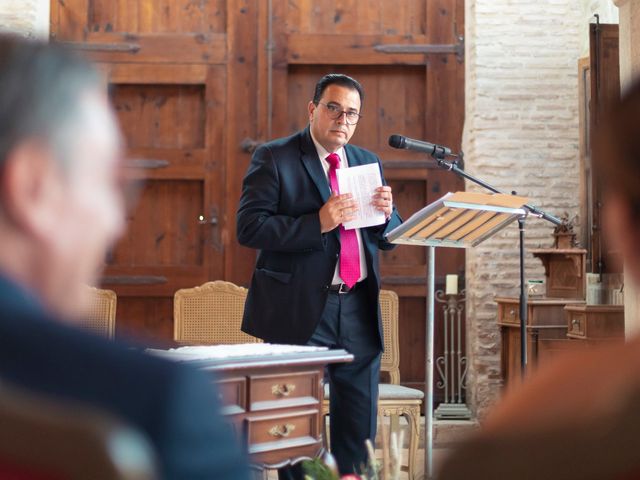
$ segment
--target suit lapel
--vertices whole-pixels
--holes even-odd
[[[345,151],[349,167],[358,166],[362,165],[365,163],[362,157],[357,150],[352,148],[348,143],[345,147]]]
[[[301,133],[302,161],[309,175],[315,184],[321,196],[324,203],[330,198],[330,188],[325,173],[310,135],[309,129],[308,127]]]

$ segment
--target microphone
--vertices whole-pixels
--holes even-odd
[[[426,153],[437,158],[441,158],[452,155],[452,153],[450,149],[446,147],[414,139],[399,135],[390,135],[388,142],[391,147],[399,149],[406,149]]]

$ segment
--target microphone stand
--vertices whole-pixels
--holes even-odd
[[[557,226],[562,224],[561,220],[532,205],[526,204],[522,206],[529,213],[518,218],[519,232],[519,248],[520,288],[519,308],[520,322],[520,333],[521,347],[520,351],[521,367],[521,376],[524,377],[526,371],[527,359],[527,347],[526,336],[527,314],[528,310],[527,301],[527,293],[525,287],[525,269],[524,265],[525,253],[524,238],[525,240],[525,219],[528,214],[547,220]],[[467,173],[458,166],[456,161],[446,161],[445,156],[435,152],[430,156],[432,156],[440,168],[451,171],[458,175],[479,185],[490,191],[500,194],[506,194],[488,183]],[[512,191],[511,194],[516,196],[516,192]],[[458,157],[462,157],[461,153]]]

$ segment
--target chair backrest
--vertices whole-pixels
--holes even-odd
[[[106,414],[82,405],[70,404],[0,384],[0,478],[28,480],[148,480],[158,478],[154,453],[146,437]]]
[[[381,358],[381,371],[388,372],[391,384],[400,384],[399,356],[398,324],[399,310],[399,302],[397,294],[393,291],[389,290],[381,290],[379,298],[382,319],[384,340],[384,351]]]
[[[225,281],[211,281],[198,287],[178,290],[174,297],[174,340],[180,343],[189,344],[221,344],[258,343],[262,341],[241,331],[241,325],[247,293],[247,289]]]
[[[117,297],[115,292],[110,290],[100,289],[93,287],[87,287],[88,291],[85,308],[85,313],[78,325],[79,327],[97,334],[105,336],[108,338],[113,338],[115,334],[116,308],[117,304]]]

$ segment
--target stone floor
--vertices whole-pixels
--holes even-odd
[[[473,421],[459,421],[449,420],[445,421],[435,420],[434,426],[433,467],[433,471],[436,472],[449,451],[455,444],[458,441],[478,428],[477,422]],[[412,480],[420,480],[424,479],[425,454],[424,445],[424,416],[421,420],[420,438],[418,452],[416,458],[416,477]],[[405,447],[402,452],[402,461],[403,465],[407,465],[408,445],[408,434],[405,432]],[[269,480],[277,480],[277,475],[275,471],[270,471],[265,478]],[[400,419],[400,428],[407,430],[408,428],[404,419]],[[398,480],[403,480],[408,479],[408,474],[404,471]],[[382,458],[382,451],[376,448],[376,454]],[[380,445],[379,435],[376,444]]]

